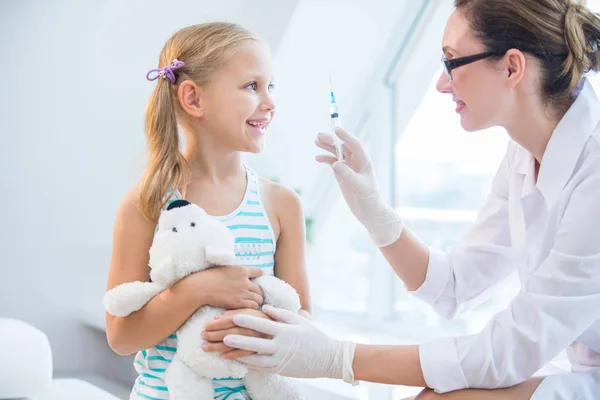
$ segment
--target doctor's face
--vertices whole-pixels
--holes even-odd
[[[494,59],[485,55],[487,51],[483,44],[473,36],[469,22],[465,17],[462,10],[458,9],[449,17],[442,42],[443,60],[450,60],[449,68],[442,72],[436,87],[439,92],[452,95],[463,129],[470,131],[475,131],[502,124],[502,116],[505,111],[503,106],[508,98],[507,88],[504,84],[505,78],[503,69],[496,66]],[[476,56],[480,55],[475,61],[466,59],[461,63],[462,57]],[[457,65],[452,65],[452,59]]]

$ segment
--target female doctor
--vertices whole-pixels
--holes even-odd
[[[455,0],[455,11],[448,20],[443,39],[443,72],[436,89],[453,97],[464,130],[474,131],[496,126],[504,126],[512,140],[493,182],[492,190],[475,223],[462,242],[444,253],[424,245],[403,225],[401,217],[380,197],[371,163],[360,141],[340,128],[336,133],[344,141],[344,162],[337,161],[332,155],[318,155],[318,161],[331,164],[345,200],[409,291],[429,304],[444,317],[452,318],[462,305],[517,270],[522,288],[507,309],[495,315],[480,333],[463,337],[452,337],[414,346],[385,346],[354,344],[326,336],[307,318],[265,306],[263,311],[269,319],[246,315],[225,316],[208,324],[205,333],[209,351],[246,350],[235,355],[252,368],[294,377],[322,377],[428,387],[418,398],[534,399],[600,399],[600,102],[583,73],[600,70],[600,19],[581,4],[568,0]],[[530,377],[565,348],[572,365],[572,373],[541,378]],[[330,134],[319,134],[316,144],[335,155]]]

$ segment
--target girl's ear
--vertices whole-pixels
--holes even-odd
[[[201,88],[194,82],[190,80],[186,80],[179,84],[178,91],[178,100],[184,112],[189,115],[196,118],[202,118],[204,111],[202,105]]]

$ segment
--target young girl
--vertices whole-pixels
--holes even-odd
[[[241,161],[241,152],[259,153],[263,148],[266,131],[276,109],[270,94],[273,88],[272,60],[265,43],[238,25],[227,23],[208,23],[184,28],[170,38],[161,52],[159,69],[149,71],[147,79],[157,81],[146,111],[146,133],[150,154],[147,170],[139,185],[124,196],[119,208],[115,224],[113,250],[107,290],[125,282],[149,280],[148,254],[160,212],[170,201],[183,198],[200,206],[228,226],[235,238],[238,266],[223,266],[192,274],[148,302],[145,307],[125,318],[106,316],[108,343],[117,354],[126,355],[137,352],[134,367],[139,374],[132,391],[130,399],[169,399],[169,394],[164,382],[165,372],[177,349],[177,337],[173,334],[200,306],[207,305],[231,309],[230,315],[242,313],[269,318],[258,309],[263,303],[262,290],[250,280],[266,271],[291,284],[299,293],[304,315],[310,311],[304,254],[304,220],[300,201],[293,191],[259,177]],[[214,380],[215,398],[233,400],[249,398],[240,379]],[[207,342],[221,343],[224,336],[230,333],[239,333],[260,337],[258,332],[234,327],[205,336]],[[235,358],[251,353],[222,347],[225,358]],[[185,151],[180,152],[178,126],[185,132]]]

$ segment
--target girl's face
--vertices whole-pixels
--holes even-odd
[[[258,153],[263,150],[266,132],[274,115],[275,105],[272,98],[273,84],[273,75],[272,58],[266,45],[257,41],[248,41],[237,48],[224,66],[212,75],[209,83],[202,87],[201,99],[203,110],[203,115],[200,121],[203,133],[213,136],[211,140],[235,151]]]

